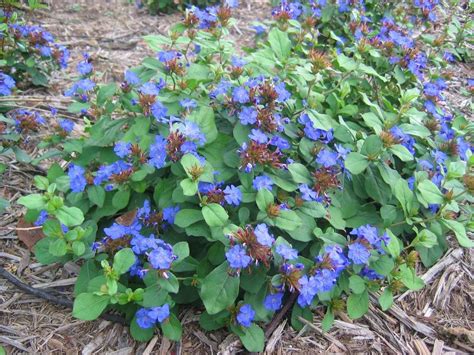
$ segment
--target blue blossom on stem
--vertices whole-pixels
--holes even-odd
[[[8,96],[12,94],[12,91],[15,87],[16,83],[14,79],[10,76],[2,72],[0,72],[0,96]]]
[[[227,203],[232,205],[237,206],[241,203],[242,198],[242,194],[241,190],[233,185],[229,185],[223,190],[224,194],[224,198]]]
[[[296,249],[294,249],[287,245],[283,243],[278,245],[277,245],[275,249],[276,253],[280,255],[282,257],[287,260],[293,260],[297,258],[298,257],[298,253]]]
[[[255,316],[255,312],[252,307],[248,304],[243,304],[239,309],[239,311],[236,317],[237,323],[244,327],[250,327]]]
[[[72,191],[77,193],[80,192],[84,191],[85,187],[86,187],[87,183],[85,176],[85,170],[83,167],[73,164],[72,163],[69,167],[68,171],[68,175],[70,179],[70,186]]]
[[[279,293],[271,294],[267,295],[264,300],[264,307],[268,310],[272,311],[276,311],[280,309],[282,305],[282,301],[284,294],[280,292]]]
[[[269,190],[272,190],[273,182],[270,177],[269,177],[265,175],[261,175],[254,178],[253,183],[253,188],[258,191],[265,188]]]
[[[362,244],[358,242],[356,242],[349,245],[348,258],[355,264],[366,264],[368,261],[371,255],[369,250]]]
[[[243,107],[240,113],[239,114],[239,119],[241,123],[241,124],[246,125],[255,124],[257,120],[257,116],[258,114],[256,109],[252,107]]]
[[[266,224],[262,223],[260,224],[259,224],[254,228],[254,232],[257,239],[258,243],[264,246],[271,247],[275,241],[274,237],[269,233],[268,227]]]
[[[238,103],[244,104],[248,102],[249,100],[249,95],[247,91],[244,87],[241,86],[239,87],[234,88],[233,93],[233,100]]]
[[[114,147],[114,150],[115,154],[121,158],[124,158],[128,156],[131,152],[131,147],[132,147],[131,143],[127,142],[117,142]]]
[[[232,247],[226,252],[226,258],[229,263],[230,267],[236,269],[246,268],[250,263],[252,258],[249,255],[248,256],[244,247],[238,244],[237,244]]]

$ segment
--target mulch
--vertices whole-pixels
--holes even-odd
[[[472,309],[474,298],[474,251],[460,248],[450,239],[451,249],[429,270],[418,270],[428,285],[420,292],[399,294],[391,311],[381,312],[373,301],[368,313],[361,320],[353,321],[343,314],[339,315],[332,330],[326,334],[321,330],[322,310],[316,311],[313,322],[302,320],[305,325],[301,331],[295,332],[284,318],[268,339],[265,351],[272,354],[309,353],[346,353],[421,354],[474,353],[474,319]],[[198,322],[201,309],[184,308],[179,317],[184,327],[184,334],[180,343],[172,343],[158,335],[147,343],[138,343],[131,338],[126,326],[103,319],[87,322],[72,318],[70,309],[52,304],[18,289],[0,277],[0,344],[6,348],[8,353],[28,353],[53,352],[57,353],[160,354],[230,354],[244,351],[238,339],[224,331],[208,333],[200,330]],[[49,0],[50,10],[33,13],[31,21],[43,26],[55,35],[59,42],[71,48],[73,62],[66,71],[54,73],[50,87],[45,89],[30,89],[17,96],[19,105],[47,111],[50,105],[58,107],[63,115],[67,115],[68,99],[60,95],[73,81],[75,63],[81,60],[83,51],[92,56],[96,70],[102,74],[105,81],[121,80],[125,68],[139,64],[144,57],[153,55],[142,39],[143,35],[153,33],[166,34],[170,26],[180,20],[180,14],[150,16],[144,9],[137,9],[123,0],[95,1]],[[24,210],[14,202],[20,197],[34,190],[32,179],[38,172],[35,168],[18,162],[11,158],[0,157],[9,166],[1,181],[0,194],[11,201],[11,207],[0,216],[0,265],[32,287],[51,291],[57,296],[71,300],[73,287],[79,266],[75,263],[44,265],[39,264],[26,244],[32,236],[31,231],[16,230]],[[238,22],[231,34],[241,49],[252,43],[253,32],[249,29],[256,17],[263,19],[270,15],[270,5],[252,2],[241,6],[236,15]],[[462,95],[466,77],[474,77],[473,63],[462,63],[451,68],[453,74],[447,99],[454,108],[473,118],[470,110],[471,100]],[[34,155],[38,150],[33,140],[28,148]],[[29,227],[19,223],[22,228]]]

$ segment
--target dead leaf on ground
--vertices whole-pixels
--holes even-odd
[[[31,251],[37,242],[45,236],[40,228],[36,229],[26,229],[29,228],[34,228],[34,225],[25,221],[24,218],[21,218],[17,225],[18,230],[17,231],[18,239],[24,243],[28,248]]]

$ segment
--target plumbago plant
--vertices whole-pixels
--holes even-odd
[[[304,6],[296,2],[284,2],[273,10],[273,21],[267,25],[268,34],[242,57],[235,54],[234,43],[225,38],[234,22],[231,18],[231,3],[204,10],[191,8],[167,36],[146,36],[146,41],[159,53],[125,73],[123,83],[97,84],[93,66],[86,58],[78,67],[81,77],[65,94],[76,99],[69,109],[85,117],[85,134],[82,138],[66,137],[61,150],[69,164],[67,172],[54,163],[46,175],[35,177],[36,187],[42,192],[23,197],[18,202],[28,208],[26,218],[42,228],[45,238],[36,244],[35,255],[42,264],[84,259],[75,289],[74,317],[92,321],[110,308],[122,312],[130,322],[131,333],[137,340],[149,340],[158,325],[167,338],[178,341],[183,331],[177,315],[184,304],[204,307],[199,324],[208,331],[226,327],[239,336],[248,351],[261,351],[265,345],[262,327],[285,304],[292,304],[291,323],[297,330],[303,326],[301,319],[312,320],[314,309],[324,309],[323,329],[328,330],[339,313],[356,319],[366,314],[371,300],[387,311],[398,291],[422,289],[423,282],[416,273],[419,258],[426,267],[435,263],[447,248],[447,236],[453,234],[461,246],[473,247],[466,230],[472,228],[471,210],[474,160],[468,141],[472,136],[472,124],[461,115],[451,116],[445,104],[444,50],[417,39],[416,29],[430,27],[440,11],[433,2],[416,1],[390,13],[377,1],[360,2],[346,1],[313,1]]]
[[[66,68],[69,57],[69,51],[63,46],[55,43],[54,37],[40,26],[28,25],[23,18],[20,10],[23,5],[19,1],[13,0],[5,0],[0,5],[0,81],[2,89],[0,92],[0,96],[10,95],[11,90],[15,87],[15,82],[20,83],[32,84],[39,86],[47,86],[49,73],[53,70]],[[28,9],[32,10],[44,7],[39,1],[29,1]],[[6,86],[7,91],[3,90],[3,86]]]

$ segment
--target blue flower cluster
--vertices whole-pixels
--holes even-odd
[[[28,42],[32,49],[38,53],[41,57],[54,59],[53,60],[63,69],[67,67],[70,55],[68,49],[61,45],[56,44],[54,38],[51,33],[45,31],[42,27],[38,26],[23,25],[18,23],[9,24],[9,29],[16,41],[24,40]]]
[[[151,328],[156,325],[157,322],[161,324],[169,318],[170,314],[170,308],[168,304],[164,304],[163,306],[148,308],[142,308],[137,311],[135,315],[137,324],[142,328],[146,329]]]
[[[15,87],[16,83],[14,79],[10,76],[2,72],[0,72],[0,96],[10,96],[12,93],[12,91]]]

